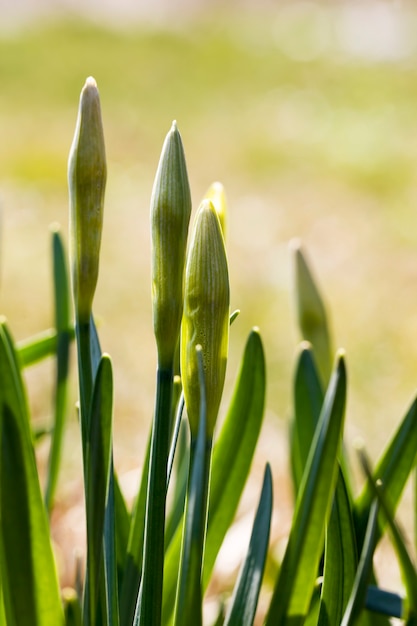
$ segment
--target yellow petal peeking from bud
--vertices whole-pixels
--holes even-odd
[[[199,376],[196,346],[201,344],[203,356],[205,378],[207,409],[207,436],[212,437],[224,386],[228,348],[229,324],[229,284],[228,267],[223,237],[219,219],[213,204],[208,200],[203,200],[196,216],[192,238],[187,258],[184,293],[184,309],[181,336],[181,373],[185,399],[192,436],[197,436],[200,405]]]
[[[95,80],[90,76],[86,81],[81,93],[75,133],[68,160],[68,178],[70,202],[70,232],[74,299],[77,318],[80,323],[88,323],[91,314],[92,304],[98,277],[104,198],[107,170],[99,94]]]
[[[204,199],[210,200],[213,204],[219,218],[222,231],[224,239],[226,240],[227,228],[227,213],[228,213],[226,197],[223,184],[219,182],[214,182],[209,188],[205,194]]]
[[[183,286],[188,230],[191,211],[191,197],[181,136],[174,121],[165,139],[153,187],[151,203],[152,269],[153,322],[158,352],[158,362],[161,367],[171,367],[179,337],[183,305]]]

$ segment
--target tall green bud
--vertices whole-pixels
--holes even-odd
[[[191,198],[184,152],[180,134],[174,121],[164,143],[154,183],[151,200],[152,271],[153,321],[158,353],[158,362],[160,367],[171,367],[179,337],[183,305],[183,280],[188,229],[191,212]]]
[[[207,408],[207,436],[212,437],[223,390],[228,352],[229,318],[229,283],[228,268],[223,236],[218,216],[212,203],[205,199],[198,210],[186,265],[184,309],[181,338],[181,371],[185,400],[192,434],[197,437],[200,402],[199,377],[196,347],[201,344],[204,364]]]
[[[107,170],[99,94],[95,80],[90,76],[82,89],[74,138],[70,151],[68,165],[68,177],[70,204],[70,230],[74,300],[78,320],[81,324],[89,322],[98,277],[100,249],[103,215],[104,196]]]

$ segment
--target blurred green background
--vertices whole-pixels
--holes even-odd
[[[329,308],[336,347],[345,347],[350,381],[347,420],[347,440],[362,436],[374,459],[410,404],[417,386],[417,79],[416,12],[413,5],[399,2],[343,3],[284,2],[277,5],[233,6],[167,15],[162,19],[87,21],[72,14],[27,20],[4,20],[0,32],[0,199],[2,215],[1,252],[1,312],[6,315],[17,340],[52,325],[49,223],[59,221],[67,238],[67,206],[66,161],[74,129],[80,91],[88,74],[95,77],[100,88],[108,161],[108,182],[100,277],[95,306],[104,350],[113,356],[115,371],[115,461],[123,471],[140,463],[153,407],[155,356],[150,309],[149,200],[161,146],[173,119],[177,120],[186,150],[194,209],[213,180],[224,183],[230,208],[228,243],[233,307],[242,311],[231,332],[231,352],[227,389],[233,379],[248,330],[258,324],[264,340],[268,367],[268,422],[259,453],[285,462],[286,448],[269,435],[271,431],[285,433],[291,410],[291,379],[299,339],[294,318],[291,257],[287,242],[300,236]],[[27,373],[36,420],[48,420],[51,401],[47,392],[53,364],[48,363]],[[76,453],[74,446],[66,446],[67,465]],[[70,428],[76,434],[75,417]]]

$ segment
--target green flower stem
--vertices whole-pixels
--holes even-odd
[[[146,510],[144,548],[142,580],[139,611],[139,626],[160,626],[161,622],[164,556],[164,542],[167,470],[170,434],[170,421],[172,404],[173,382],[173,366],[163,368],[158,366],[157,375],[156,404],[151,443],[151,451]]]
[[[88,440],[90,411],[93,389],[93,375],[91,359],[91,338],[90,323],[81,322],[77,318],[75,327],[77,344],[80,403],[80,421],[81,425],[84,483],[84,490],[85,496],[87,499],[88,473]],[[91,521],[87,515],[86,523],[87,525],[87,544],[86,571],[84,588],[83,611],[83,623],[86,626],[94,626],[95,622],[95,603],[90,600],[96,596],[96,581],[91,563],[92,548]]]
[[[91,339],[90,322],[84,322],[80,323],[77,319],[76,324],[76,335],[77,343],[79,383],[80,397],[80,416],[82,439],[84,470],[85,473],[86,469],[86,460],[87,444],[89,428],[89,414],[92,396],[93,384],[93,375],[91,357]]]

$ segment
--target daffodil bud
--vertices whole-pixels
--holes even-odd
[[[152,269],[152,285],[153,321],[158,353],[158,362],[160,367],[171,367],[179,337],[183,305],[183,281],[187,242],[188,229],[191,211],[191,198],[184,152],[180,134],[174,121],[172,126],[164,142],[152,192],[151,203]]]
[[[207,411],[207,436],[212,437],[223,390],[228,350],[229,320],[229,283],[228,268],[223,236],[218,216],[212,203],[208,200],[203,200],[196,217],[192,239],[187,258],[184,297],[184,310],[181,335],[181,373],[185,399],[192,435],[197,437],[200,402],[199,377],[196,347],[201,344],[204,365]]]
[[[99,94],[95,80],[90,76],[86,81],[81,93],[75,133],[69,156],[68,167],[68,177],[70,204],[70,229],[74,300],[79,324],[88,322],[91,314],[92,304],[98,278],[100,245],[102,228],[104,196],[106,180],[106,160]]]
[[[206,193],[204,198],[211,201],[216,211],[219,218],[222,231],[224,239],[226,240],[227,228],[227,205],[224,187],[221,182],[214,182],[209,188]]]

